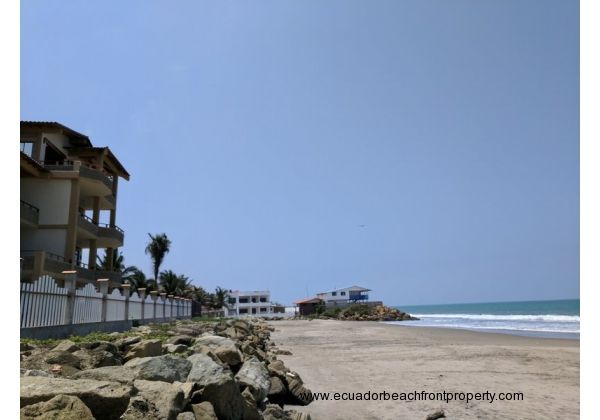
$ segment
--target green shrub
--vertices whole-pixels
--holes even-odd
[[[371,309],[372,308],[367,305],[361,304],[353,304],[345,309],[344,312],[345,315],[359,315],[357,316],[370,315],[371,313]]]

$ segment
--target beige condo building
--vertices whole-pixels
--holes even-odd
[[[20,162],[20,229],[21,273],[22,281],[30,281],[47,274],[60,281],[64,278],[63,272],[76,270],[78,284],[95,281],[100,278],[108,278],[112,287],[121,284],[120,274],[112,268],[112,257],[124,242],[124,232],[116,224],[118,182],[120,177],[129,181],[129,174],[108,147],[94,147],[87,136],[56,122],[42,122],[22,121],[20,128],[21,145]],[[103,248],[106,252],[109,262],[108,270],[98,270],[96,257]]]

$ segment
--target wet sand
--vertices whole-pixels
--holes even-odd
[[[347,393],[386,392],[391,393],[432,392],[510,393],[523,392],[523,401],[456,401],[448,403],[440,401],[315,401],[300,410],[311,414],[313,420],[340,419],[425,419],[427,415],[442,409],[448,419],[535,419],[546,418],[579,419],[579,340],[546,339],[438,328],[420,328],[371,322],[320,320],[306,321],[271,321],[276,330],[270,337],[280,348],[292,351],[292,356],[278,356],[291,369],[300,374],[307,388],[314,392]]]

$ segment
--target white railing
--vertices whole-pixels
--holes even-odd
[[[43,276],[32,283],[20,283],[20,328],[43,327],[61,325],[130,320],[159,320],[177,318],[191,318],[192,306],[191,300],[169,296],[159,296],[155,291],[146,296],[145,291],[136,292],[129,296],[129,289],[125,286],[123,292],[115,288],[108,294],[108,281],[99,279],[97,288],[90,282],[80,289],[75,289],[75,278],[67,275],[65,279],[65,286],[60,288],[51,276]]]

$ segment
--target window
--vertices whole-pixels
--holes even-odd
[[[341,291],[340,294],[341,296],[345,296],[346,294],[346,292],[345,291]]]
[[[261,313],[265,313],[267,312],[267,308],[261,307],[260,310]]]
[[[239,303],[247,303],[249,302],[247,297],[240,297],[239,299]]]
[[[333,296],[336,296],[337,294],[337,292],[331,292],[332,297]]]
[[[257,302],[256,297],[252,297],[252,303],[256,303]]]
[[[22,152],[27,155],[27,156],[32,157],[33,147],[34,143],[33,142],[25,141],[21,141],[20,145],[21,147],[21,152]]]
[[[248,309],[246,308],[240,308],[239,310],[239,314],[246,314],[248,313]]]
[[[267,298],[265,297],[260,297],[260,302],[263,303],[267,302]]]
[[[231,296],[228,300],[229,304],[231,305],[235,305],[236,303],[236,298],[232,297]]]

